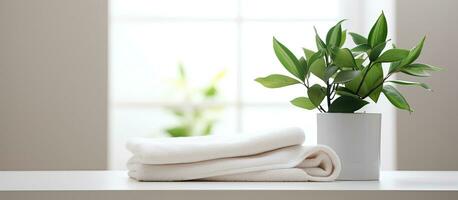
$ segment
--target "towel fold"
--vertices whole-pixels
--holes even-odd
[[[230,157],[251,155],[260,153],[284,147],[303,144],[305,137],[303,130],[299,128],[288,128],[286,129],[278,130],[267,133],[255,134],[245,134],[226,136],[223,137],[214,135],[208,136],[186,137],[164,138],[133,138],[127,142],[127,149],[131,152],[144,164],[167,164],[193,162]]]
[[[135,139],[128,142],[128,149],[135,155],[127,162],[128,173],[131,178],[141,181],[174,181],[195,180],[218,181],[334,181],[339,174],[341,168],[339,159],[333,150],[325,146],[301,146],[304,139],[304,134],[301,129],[293,128],[261,135],[228,138],[213,136],[182,138],[154,139]]]

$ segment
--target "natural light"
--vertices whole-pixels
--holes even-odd
[[[184,123],[183,111],[199,111],[190,114],[199,116],[186,120],[204,121],[196,133],[227,134],[247,133],[301,124],[306,133],[306,144],[316,144],[316,123],[315,112],[295,108],[288,102],[304,91],[302,87],[292,87],[275,90],[265,89],[253,80],[258,77],[283,70],[272,49],[272,36],[287,44],[295,52],[301,52],[303,47],[315,48],[313,26],[322,34],[340,18],[349,13],[339,0],[306,1],[302,0],[272,0],[268,1],[254,0],[228,0],[222,1],[200,0],[157,0],[153,1],[143,0],[113,0],[111,4],[110,47],[110,96],[111,100],[110,141],[110,167],[114,169],[123,169],[130,154],[123,147],[127,138],[134,136],[159,137],[169,136],[168,129],[182,135],[180,125]],[[216,82],[217,93],[208,98],[199,94],[209,88],[212,82]],[[186,82],[181,81],[179,66],[184,69]],[[356,28],[361,22],[356,19],[349,23]],[[211,81],[219,72],[220,76],[218,81]]]

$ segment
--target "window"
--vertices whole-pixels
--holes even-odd
[[[183,63],[191,83],[198,85],[203,84],[214,74],[223,69],[227,72],[219,87],[221,94],[215,103],[224,107],[214,128],[214,134],[230,134],[301,125],[307,133],[307,143],[316,143],[315,112],[301,110],[290,105],[289,101],[305,91],[300,87],[292,87],[272,90],[264,88],[253,80],[257,77],[273,73],[286,72],[276,58],[272,48],[272,35],[284,43],[298,56],[302,47],[315,47],[313,25],[317,27],[321,35],[325,35],[325,31],[345,15],[341,0],[170,0],[112,0],[111,4],[110,59],[111,122],[110,127],[110,169],[122,169],[129,155],[123,146],[127,138],[135,136],[149,136],[160,135],[161,131],[177,119],[163,108],[178,106],[184,103],[174,96],[174,91],[167,85],[176,76],[178,62]]]

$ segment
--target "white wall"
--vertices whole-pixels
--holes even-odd
[[[107,4],[107,0],[0,0],[0,170],[89,169],[105,169],[107,164]]]
[[[435,92],[429,93],[419,88],[400,88],[415,111],[411,116],[406,112],[398,111],[397,129],[398,169],[429,170],[458,170],[458,161],[457,157],[458,147],[458,134],[457,130],[458,116],[458,91],[457,82],[458,67],[456,63],[456,58],[458,54],[458,0],[419,0],[415,1],[399,0],[395,3],[397,7],[397,36],[399,46],[409,48],[415,45],[423,35],[428,35],[419,61],[446,68],[443,72],[434,73],[432,78],[424,78],[419,80],[426,82],[433,88]]]

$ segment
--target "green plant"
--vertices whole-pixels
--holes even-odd
[[[296,106],[310,110],[317,109],[322,112],[353,113],[368,104],[367,98],[371,99],[376,104],[382,92],[395,107],[412,112],[411,107],[403,96],[392,84],[418,86],[431,90],[429,86],[424,83],[389,79],[393,74],[402,73],[413,76],[422,77],[430,76],[429,71],[438,71],[440,68],[425,64],[415,63],[421,52],[425,40],[424,36],[415,47],[409,50],[398,48],[392,43],[392,48],[385,50],[391,39],[387,39],[387,24],[383,11],[370,31],[367,38],[357,33],[348,33],[356,45],[353,49],[343,48],[347,35],[347,31],[342,29],[341,25],[345,20],[340,21],[328,31],[324,42],[315,29],[317,52],[303,47],[304,56],[298,58],[285,46],[273,37],[273,47],[277,58],[284,67],[293,77],[278,74],[274,74],[254,80],[269,88],[278,88],[298,84],[305,86],[307,96],[299,97],[294,99],[290,102]],[[312,85],[310,79],[312,74],[320,79],[322,84],[316,83]]]
[[[182,98],[182,105],[177,107],[171,107],[167,108],[177,119],[177,124],[164,130],[170,137],[183,137],[199,135],[210,135],[216,122],[219,112],[223,107],[216,105],[209,105],[218,95],[218,84],[225,75],[225,70],[218,72],[210,81],[209,84],[201,88],[195,88],[190,85],[184,68],[182,64],[178,64],[178,77],[175,81],[177,87],[175,91],[178,91],[179,94],[185,94]]]

